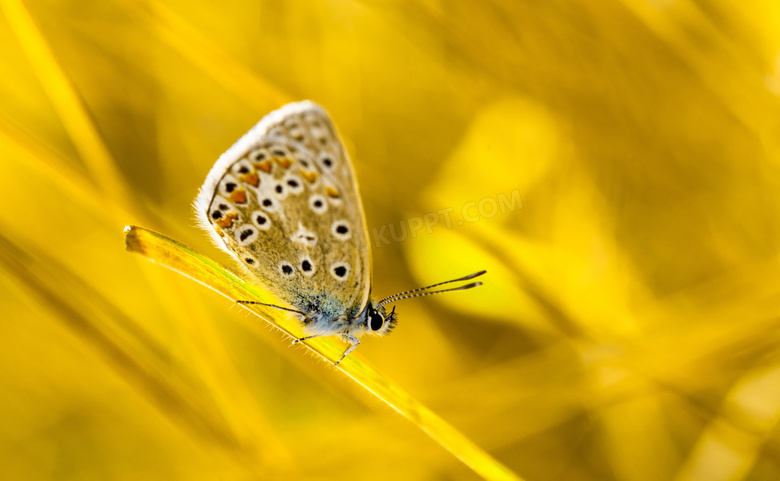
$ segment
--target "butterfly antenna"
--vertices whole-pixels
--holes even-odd
[[[297,310],[276,305],[254,301],[242,300],[237,300],[236,303],[248,305],[261,305],[281,310],[295,313],[300,314],[305,316],[306,314],[304,312]]]
[[[486,273],[487,271],[483,270],[464,277],[459,278],[438,283],[424,287],[402,292],[383,299],[379,302],[379,306],[381,306],[404,299],[424,296],[446,292],[456,291],[470,289],[482,285],[482,282],[475,282],[462,286],[434,291],[422,292],[439,286],[451,283],[473,279]]]

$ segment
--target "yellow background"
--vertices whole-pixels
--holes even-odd
[[[122,227],[132,223],[160,231],[230,265],[195,225],[190,204],[215,159],[266,113],[290,101],[312,98],[332,113],[355,163],[370,229],[403,224],[428,213],[451,209],[453,226],[439,225],[374,249],[374,292],[378,297],[487,268],[480,289],[400,303],[400,324],[388,339],[367,338],[356,352],[525,480],[777,480],[780,476],[780,222],[780,8],[775,1],[459,2],[225,1],[0,1],[0,478],[19,480],[477,479],[474,473],[421,431],[323,362],[204,287],[124,251]],[[523,207],[461,223],[465,206],[489,204],[515,192]]]

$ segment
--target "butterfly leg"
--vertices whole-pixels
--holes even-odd
[[[303,341],[318,337],[322,337],[319,335],[311,335],[313,336],[308,336],[300,338],[297,338],[292,341],[292,344],[296,344]]]
[[[256,301],[242,300],[236,300],[235,302],[239,304],[250,305],[261,305],[285,311],[296,313],[305,316],[305,313],[301,311],[271,304]]]
[[[360,343],[359,339],[354,336],[350,335],[343,335],[342,337],[351,344],[350,346],[343,354],[335,363],[334,366],[339,364],[344,358],[357,348]]]

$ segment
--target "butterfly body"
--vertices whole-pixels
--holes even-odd
[[[373,313],[385,312],[370,302],[371,262],[366,235],[364,216],[352,165],[329,115],[312,101],[289,104],[267,116],[219,158],[209,174],[195,202],[196,213],[200,223],[211,235],[216,244],[232,255],[255,281],[300,312],[307,336],[340,335],[349,341],[371,330],[367,322]]]
[[[432,287],[482,275],[484,271],[470,276],[399,294],[378,302],[370,298],[371,286],[371,259],[363,210],[352,165],[334,124],[324,109],[312,102],[304,101],[286,105],[265,117],[219,158],[210,172],[195,202],[196,215],[202,227],[209,233],[216,244],[235,258],[252,280],[293,308],[264,304],[296,313],[304,326],[305,337],[295,341],[322,336],[338,335],[350,345],[336,364],[358,346],[362,334],[386,335],[397,323],[395,310],[388,313],[382,305],[405,298],[476,287],[480,283],[439,291],[425,291]],[[242,303],[262,303],[238,300]]]

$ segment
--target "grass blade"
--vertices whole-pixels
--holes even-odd
[[[517,480],[521,479],[466,437],[412,397],[396,384],[379,373],[358,356],[350,355],[335,367],[418,426],[442,446],[484,478],[490,480]],[[137,226],[129,226],[125,229],[127,250],[141,255],[152,261],[174,270],[231,299],[254,300],[264,302],[273,302],[263,290],[242,280],[225,269],[213,260],[164,235]],[[241,305],[291,336],[298,337],[302,334],[299,324],[283,312],[270,308]],[[327,338],[316,338],[304,343],[311,351],[332,363],[341,356],[342,347]]]

